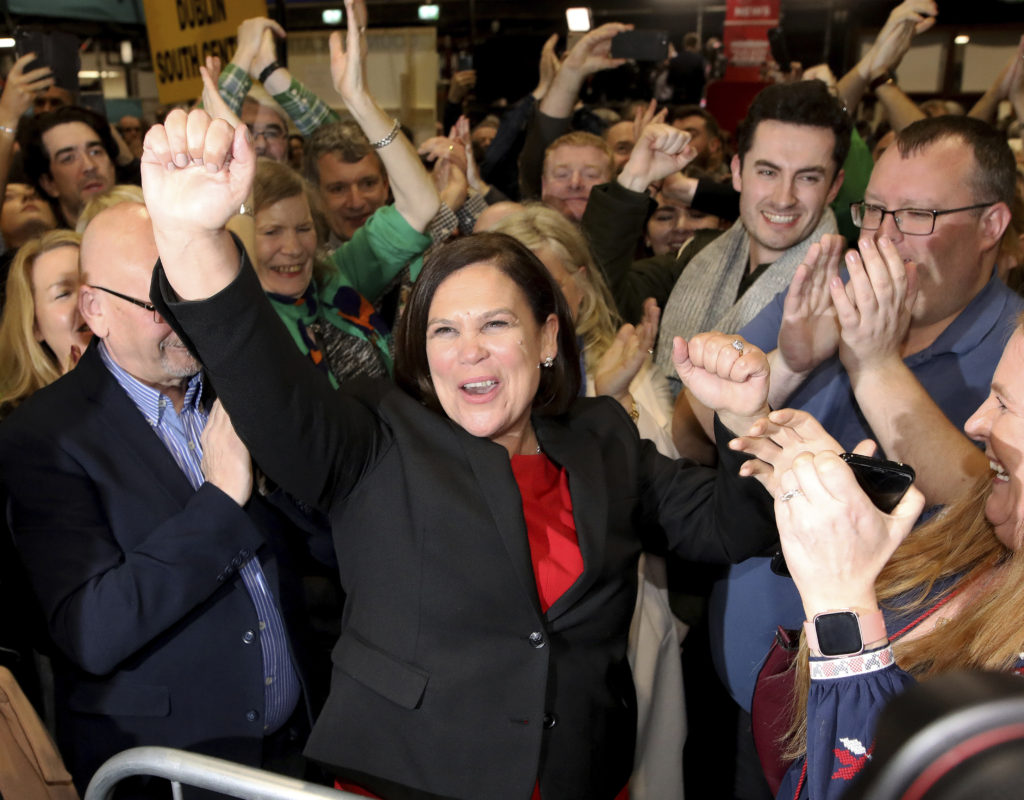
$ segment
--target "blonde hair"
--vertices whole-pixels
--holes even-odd
[[[594,367],[614,341],[621,321],[615,309],[614,300],[601,272],[596,266],[582,233],[560,213],[542,203],[528,203],[521,209],[501,219],[490,231],[508,234],[534,251],[544,247],[549,248],[571,274],[582,294],[582,298],[575,322],[576,332],[584,341],[584,356],[588,370]]]
[[[17,252],[11,265],[6,284],[6,302],[0,322],[0,400],[5,410],[15,407],[37,390],[57,379],[61,374],[60,364],[56,356],[44,342],[37,341],[35,333],[35,307],[32,289],[32,273],[37,258],[42,254],[64,247],[80,247],[81,237],[71,230],[57,229],[27,241]]]
[[[999,577],[957,609],[957,613],[918,638],[894,643],[893,648],[898,666],[919,679],[957,670],[1006,670],[1015,663],[1024,643],[1024,551],[1009,551],[999,539],[985,515],[985,505],[992,486],[991,476],[986,474],[959,500],[940,515],[911,533],[891,558],[876,580],[876,592],[881,606],[908,615],[925,612],[940,599],[977,582],[992,579],[998,566]],[[806,641],[801,637],[800,652],[794,663],[795,677],[791,726],[784,739],[786,758],[796,758],[805,754],[807,730],[806,703],[810,684]],[[942,594],[931,596],[935,586],[943,586]]]
[[[609,179],[615,175],[615,159],[613,151],[605,139],[594,134],[584,131],[570,131],[554,140],[544,151],[543,169],[546,173],[550,153],[562,146],[577,147],[592,147],[602,152],[607,160],[607,167]]]
[[[140,186],[129,184],[119,184],[91,198],[84,206],[79,216],[75,231],[79,234],[83,234],[88,223],[102,211],[124,202],[136,203],[142,205],[146,203]]]

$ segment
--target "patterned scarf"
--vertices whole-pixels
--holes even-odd
[[[387,325],[370,302],[350,286],[340,286],[331,297],[319,297],[315,281],[311,282],[301,297],[295,298],[267,292],[275,309],[286,325],[297,345],[326,376],[336,389],[340,379],[353,376],[352,360],[366,369],[356,369],[356,374],[389,375],[393,366],[389,350],[390,332]]]
[[[655,360],[660,370],[674,379],[676,375],[672,360],[672,341],[675,336],[689,338],[700,332],[715,330],[731,333],[737,332],[750,321],[780,292],[788,288],[796,268],[803,260],[809,247],[820,240],[823,235],[837,232],[835,216],[827,206],[815,229],[802,241],[790,248],[767,268],[737,300],[737,292],[749,265],[749,235],[741,220],[737,220],[732,227],[705,247],[690,260],[676,282],[662,315]]]

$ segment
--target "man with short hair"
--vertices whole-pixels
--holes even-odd
[[[247,126],[254,140],[254,148],[257,156],[264,157],[283,163],[288,162],[287,120],[278,106],[269,100],[250,94],[243,101],[240,116],[241,122]]]
[[[582,218],[592,187],[610,181],[615,172],[615,164],[613,152],[605,141],[596,135],[580,131],[573,131],[558,138],[546,149],[541,180],[541,201],[558,211],[572,221],[577,222]]]
[[[32,99],[32,106],[33,114],[38,115],[44,114],[62,107],[74,105],[74,95],[70,90],[54,85],[45,90],[35,93]]]
[[[52,199],[63,226],[74,228],[80,212],[88,200],[112,187],[116,183],[115,164],[118,150],[108,124],[100,115],[89,109],[73,106],[64,106],[54,111],[27,119],[19,130],[18,137],[24,156],[24,168],[29,178],[41,192]]]
[[[829,206],[843,182],[842,168],[849,146],[852,120],[820,80],[774,85],[757,94],[738,130],[738,152],[731,161],[733,186],[740,194],[740,219],[727,231],[693,257],[676,282],[663,312],[656,354],[656,363],[667,376],[671,370],[672,339],[676,336],[687,338],[706,330],[737,330],[749,321],[780,291],[786,288],[812,243],[837,230],[835,218]]]
[[[715,179],[727,179],[730,174],[729,166],[724,162],[725,148],[721,132],[715,117],[705,109],[697,105],[671,107],[667,121],[672,125],[690,134],[691,145],[696,149],[698,154],[693,163],[696,167],[711,173]]]
[[[218,405],[211,408],[199,364],[148,301],[151,272],[157,255],[150,217],[142,204],[123,203],[98,214],[86,230],[82,244],[81,314],[96,336],[74,370],[30,398],[6,420],[0,432],[0,479],[10,494],[9,517],[16,545],[45,614],[56,650],[53,661],[58,744],[80,792],[105,759],[132,746],[155,745],[187,749],[252,765],[292,763],[301,770],[300,751],[310,716],[285,623],[290,558],[304,534],[253,489],[251,458]]]
[[[142,120],[138,117],[131,115],[124,115],[119,120],[117,126],[118,131],[134,158],[141,158],[145,131],[143,127]]]
[[[875,440],[883,457],[909,463],[917,472],[916,484],[932,507],[952,502],[989,470],[987,456],[962,433],[965,421],[987,396],[991,377],[1024,302],[1003,284],[994,269],[1001,239],[1009,223],[1014,189],[1014,159],[1003,135],[978,119],[947,117],[920,120],[901,130],[875,166],[862,202],[854,205],[854,219],[862,229],[858,249],[845,255],[850,280],[846,287],[835,286],[844,242],[828,238],[799,271],[790,290],[764,309],[740,334],[771,353],[771,406],[803,409],[814,415],[843,448],[850,449],[866,437]],[[795,630],[805,618],[793,581],[773,573],[766,557],[747,561],[715,586],[711,605],[713,648],[720,674],[737,704],[749,710],[759,666],[767,652],[777,625]]]
[[[331,245],[337,246],[351,238],[355,231],[362,226],[373,212],[388,202],[390,189],[387,175],[381,159],[359,127],[353,122],[328,123],[317,129],[306,143],[304,158],[304,175],[317,190],[322,201],[331,233]]]

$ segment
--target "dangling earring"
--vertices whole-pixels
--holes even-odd
[[[547,356],[544,360],[542,364],[543,368],[551,368],[554,362],[554,358],[551,356]]]

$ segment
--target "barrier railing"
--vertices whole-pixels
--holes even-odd
[[[214,791],[233,797],[250,800],[358,800],[360,796],[216,758],[170,748],[149,746],[129,749],[112,757],[99,768],[91,780],[85,794],[84,800],[109,800],[117,783],[129,777],[142,775],[163,778],[171,781],[173,795],[176,800],[181,798],[181,784]]]

